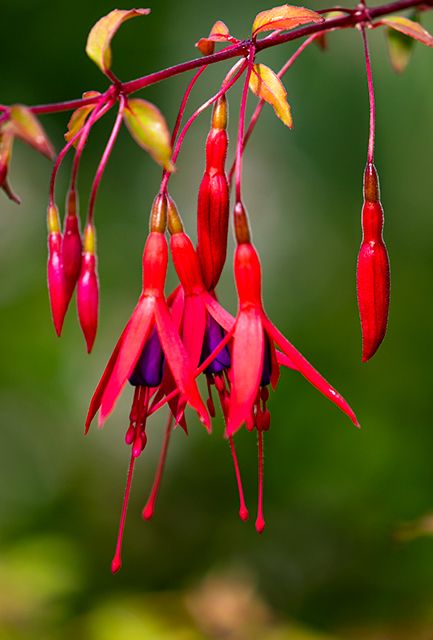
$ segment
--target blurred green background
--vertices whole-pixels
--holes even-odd
[[[361,40],[357,31],[332,34],[326,54],[313,45],[284,80],[296,125],[289,133],[266,106],[245,159],[245,199],[252,218],[255,241],[263,258],[265,302],[270,316],[355,408],[363,427],[360,432],[296,373],[284,372],[277,393],[271,396],[272,426],[265,442],[265,533],[255,534],[256,450],[254,435],[240,432],[236,441],[251,515],[246,525],[237,518],[237,495],[228,447],[219,422],[211,438],[191,415],[190,436],[175,431],[154,521],[145,524],[139,515],[150,488],[162,437],[164,416],[157,416],[149,428],[149,445],[138,463],[128,517],[121,573],[110,573],[129,453],[123,441],[131,395],[129,388],[102,433],[94,428],[85,440],[82,427],[88,402],[106,361],[139,293],[141,256],[150,204],[158,187],[159,170],[123,129],[104,177],[96,209],[102,294],[100,328],[93,355],[87,356],[73,307],[68,314],[62,339],[56,339],[50,321],[45,281],[46,259],[45,217],[50,165],[19,142],[15,149],[10,181],[24,201],[20,208],[1,198],[0,233],[0,424],[0,639],[151,640],[209,638],[314,640],[431,638],[433,634],[433,525],[427,514],[433,512],[432,285],[433,264],[432,167],[433,125],[433,52],[418,44],[406,73],[399,78],[390,70],[384,36],[379,30],[370,34],[377,96],[377,162],[386,217],[385,233],[392,265],[392,300],[388,335],[376,358],[365,366],[360,364],[360,335],[355,296],[355,263],[360,240],[361,183],[367,143],[368,106]],[[12,2],[2,1],[0,51],[1,102],[34,104],[78,97],[84,90],[105,88],[105,80],[83,52],[91,24],[114,7],[107,1]],[[269,7],[258,1],[155,1],[151,16],[125,24],[114,43],[114,70],[126,80],[195,56],[194,43],[219,18],[243,38],[256,12]],[[206,113],[189,134],[170,189],[194,238],[194,216],[209,120]],[[112,121],[112,114],[93,131],[80,171],[80,192],[83,212],[100,152]],[[187,79],[185,75],[152,87],[142,95],[158,104],[172,125]],[[215,90],[229,66],[225,63],[206,72],[192,96],[191,105],[198,104]],[[41,120],[59,150],[69,114],[59,114]],[[260,59],[278,69],[295,48],[293,43],[263,54]],[[235,310],[230,258],[219,290],[224,301]],[[71,158],[60,175],[57,200],[63,205]],[[239,91],[231,93],[231,131],[234,138]],[[433,16],[425,16],[425,25],[433,29]]]

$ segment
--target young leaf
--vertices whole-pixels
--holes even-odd
[[[395,17],[382,18],[380,22],[381,25],[385,24],[385,25],[406,35],[430,47],[433,47],[433,36],[418,23],[401,16],[393,16]]]
[[[404,72],[409,62],[413,48],[414,43],[414,39],[407,36],[402,32],[389,28],[387,28],[385,32],[388,46],[388,50],[391,64],[395,72],[400,73]]]
[[[112,57],[110,45],[112,39],[119,28],[125,21],[137,16],[148,15],[151,9],[139,9],[123,10],[115,9],[98,21],[93,27],[89,33],[86,47],[86,53],[104,73],[110,70]]]
[[[129,100],[124,112],[124,120],[134,140],[151,155],[153,159],[169,171],[174,170],[170,160],[171,156],[170,132],[163,116],[156,106],[149,102],[142,99],[137,98]]]
[[[12,152],[13,142],[14,138],[12,128],[9,122],[0,130],[0,188],[5,184]]]
[[[12,106],[10,112],[10,118],[15,134],[48,158],[52,160],[56,154],[44,130],[38,120],[27,106],[17,104]]]
[[[287,93],[281,81],[275,73],[268,67],[263,64],[255,64],[250,77],[249,86],[250,90],[257,96],[272,105],[276,114],[283,122],[287,127],[292,128],[293,124],[290,107],[286,99]]]
[[[288,5],[286,4],[258,13],[253,24],[252,35],[255,36],[259,33],[272,30],[289,30],[306,23],[313,22],[323,22],[324,18],[317,13],[309,9],[302,7]]]
[[[215,42],[219,42],[230,41],[230,35],[229,30],[225,23],[221,21],[217,21],[213,26],[208,37],[202,38],[194,45],[199,49],[203,55],[209,55],[213,53],[215,48]]]
[[[85,123],[87,118],[96,106],[96,102],[92,104],[86,105],[75,110],[72,114],[67,126],[68,130],[64,136],[67,142],[69,141],[81,130]],[[101,95],[98,91],[93,91],[83,92],[83,99],[97,97]],[[75,147],[78,143],[78,139],[74,144]]]

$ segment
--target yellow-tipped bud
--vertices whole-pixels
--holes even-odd
[[[241,202],[237,202],[234,209],[234,225],[236,240],[238,244],[250,243],[251,239],[247,215],[244,207]]]
[[[212,120],[212,127],[218,129],[226,129],[227,125],[228,115],[227,102],[225,94],[221,95],[215,103],[213,111]]]
[[[155,198],[152,205],[150,219],[150,231],[164,233],[166,229],[167,223],[167,198],[166,194],[159,193]]]
[[[58,207],[54,204],[50,204],[48,208],[47,219],[47,225],[49,233],[56,233],[60,232],[60,221]]]
[[[364,197],[366,201],[371,202],[380,202],[380,192],[379,181],[376,169],[373,163],[367,163],[364,174]]]
[[[182,233],[184,230],[182,220],[175,203],[170,196],[168,199],[168,230],[171,235],[178,233]]]
[[[78,200],[77,195],[75,190],[71,190],[68,192],[67,199],[67,214],[70,216],[76,216],[77,214],[78,204]]]
[[[84,234],[84,238],[83,247],[85,253],[95,254],[96,248],[96,232],[95,227],[91,224],[87,224],[85,228]]]

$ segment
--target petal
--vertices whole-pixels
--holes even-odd
[[[123,338],[129,323],[128,323],[122,333],[117,343],[107,364],[96,389],[91,399],[85,424],[85,433],[87,434],[91,423],[93,419],[100,407],[103,394],[110,378],[119,353]]]
[[[141,296],[127,326],[117,360],[114,366],[102,397],[99,421],[101,426],[113,409],[118,398],[129,377],[132,373],[149,335],[154,320],[155,298],[151,296]]]
[[[198,295],[185,296],[185,301],[183,318],[182,341],[189,356],[192,368],[194,371],[199,363],[203,345],[206,323],[206,309],[202,297]]]
[[[286,354],[278,350],[276,350],[276,355],[277,361],[280,366],[283,366],[294,370],[298,370],[298,368]]]
[[[265,315],[263,320],[266,330],[278,346],[306,379],[345,413],[358,428],[360,426],[355,414],[343,397],[339,394],[303,356],[279,331]]]
[[[233,327],[235,323],[235,318],[221,306],[217,300],[207,292],[202,296],[208,311],[216,321],[219,324],[227,331],[230,331]]]
[[[193,371],[188,355],[177,332],[166,303],[164,299],[158,298],[155,308],[155,318],[162,347],[166,356],[167,363],[173,375],[173,377],[180,391],[186,398],[189,404],[196,410],[206,427],[210,430],[210,422],[208,414],[204,404],[201,398],[194,378]]]
[[[233,435],[250,414],[258,391],[262,373],[264,354],[264,336],[261,311],[256,307],[249,307],[239,311],[233,338],[231,380],[232,385],[230,397],[229,413],[227,421],[227,433],[229,437]]]

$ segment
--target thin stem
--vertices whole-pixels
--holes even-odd
[[[100,99],[102,97],[98,95],[98,96],[61,102],[45,104],[41,105],[37,105],[30,107],[31,112],[36,115],[49,114],[58,112],[69,111],[85,106],[97,103]]]
[[[174,145],[182,120],[185,110],[188,99],[192,90],[200,76],[206,69],[208,65],[205,65],[196,72],[188,85],[183,97],[182,100],[172,134],[171,141],[172,146]]]
[[[81,156],[87,141],[91,128],[98,118],[98,116],[106,113],[114,104],[113,99],[110,99],[107,103],[105,95],[99,98],[99,100],[84,126],[79,141],[74,158],[71,175],[70,188],[71,192],[75,190],[76,183],[78,172]]]
[[[368,87],[370,120],[369,128],[368,154],[367,159],[368,163],[372,163],[374,159],[375,128],[375,122],[376,118],[375,109],[375,99],[370,54],[366,32],[365,26],[361,24],[361,31],[363,40]]]
[[[222,95],[224,94],[232,87],[242,74],[248,62],[244,61],[237,73],[229,80],[226,79],[232,74],[233,69],[230,70],[222,84],[221,89],[198,108],[189,118],[178,137],[171,159],[174,165],[180,152],[186,134],[191,126],[200,114],[204,111]],[[160,191],[162,193],[166,190],[169,178],[170,178],[171,174],[170,172],[165,172],[162,181]]]
[[[89,203],[88,216],[88,223],[92,225],[94,216],[94,209],[98,188],[108,160],[111,154],[119,132],[122,122],[125,105],[125,98],[121,95],[119,98],[120,103],[119,108],[112,131],[104,151],[93,182]]]
[[[318,34],[313,34],[303,42],[279,71],[277,75],[281,78],[291,67],[300,55],[318,36]],[[263,108],[265,103],[263,99],[259,101],[253,114],[243,140],[242,147],[242,152],[243,152],[253,132]],[[230,184],[236,167],[236,162],[234,161],[230,170],[228,178]]]
[[[166,426],[163,443],[153,485],[147,502],[142,512],[143,518],[147,520],[153,517],[154,510],[156,501],[159,491],[167,455],[169,443],[173,427],[173,416],[170,411]]]
[[[241,190],[242,168],[242,161],[243,141],[246,109],[249,87],[249,83],[253,67],[255,51],[254,45],[251,45],[248,58],[248,66],[243,88],[240,107],[236,153],[235,183],[236,185],[236,202],[241,202]]]

